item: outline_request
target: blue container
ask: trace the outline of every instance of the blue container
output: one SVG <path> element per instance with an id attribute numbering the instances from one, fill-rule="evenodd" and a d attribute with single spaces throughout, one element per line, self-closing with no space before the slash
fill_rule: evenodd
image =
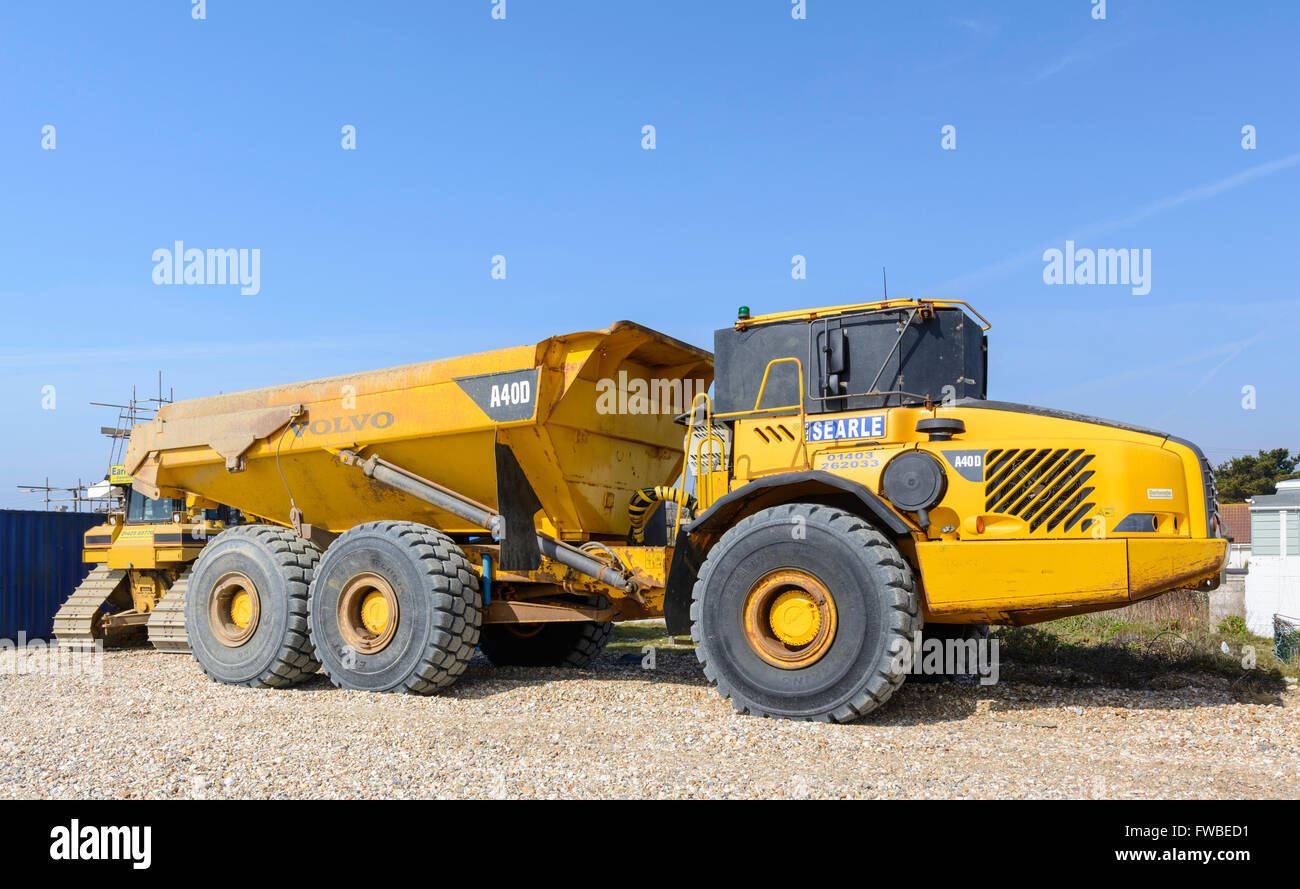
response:
<path id="1" fill-rule="evenodd" d="M 54 614 L 93 567 L 82 562 L 83 535 L 88 529 L 105 522 L 105 516 L 94 513 L 76 513 L 18 510 L 0 510 L 0 639 L 16 641 L 21 631 L 29 638 L 47 638 L 52 635 Z"/>

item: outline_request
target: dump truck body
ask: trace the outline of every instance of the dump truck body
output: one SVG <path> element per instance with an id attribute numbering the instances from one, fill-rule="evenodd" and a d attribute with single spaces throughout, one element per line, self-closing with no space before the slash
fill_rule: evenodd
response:
<path id="1" fill-rule="evenodd" d="M 553 337 L 538 344 L 310 382 L 180 402 L 162 407 L 156 420 L 136 429 L 127 452 L 127 467 L 145 492 L 197 492 L 265 520 L 290 526 L 291 499 L 312 527 L 336 534 L 365 521 L 399 518 L 429 524 L 451 534 L 483 532 L 458 517 L 348 470 L 338 463 L 339 451 L 362 449 L 492 507 L 498 502 L 496 444 L 510 448 L 540 501 L 539 526 L 564 540 L 627 535 L 627 498 L 644 485 L 670 483 L 682 470 L 681 430 L 668 403 L 691 398 L 685 391 L 706 390 L 712 379 L 711 354 L 625 321 L 608 330 Z M 628 385 L 647 380 L 645 407 L 600 409 L 602 381 L 618 386 L 621 371 Z"/>

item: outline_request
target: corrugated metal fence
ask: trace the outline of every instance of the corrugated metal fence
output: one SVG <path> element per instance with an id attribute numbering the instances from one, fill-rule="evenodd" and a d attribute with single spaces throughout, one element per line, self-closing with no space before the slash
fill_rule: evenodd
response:
<path id="1" fill-rule="evenodd" d="M 16 640 L 19 632 L 25 632 L 29 638 L 50 637 L 54 613 L 86 575 L 91 567 L 81 562 L 83 536 L 86 530 L 105 521 L 100 514 L 13 510 L 0 510 L 0 639 Z"/>

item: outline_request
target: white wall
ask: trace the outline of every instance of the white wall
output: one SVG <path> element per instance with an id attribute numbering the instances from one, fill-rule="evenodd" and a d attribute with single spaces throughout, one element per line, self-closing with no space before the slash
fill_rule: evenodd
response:
<path id="1" fill-rule="evenodd" d="M 1231 544 L 1229 548 L 1227 568 L 1240 568 L 1247 567 L 1251 557 L 1251 544 Z"/>
<path id="2" fill-rule="evenodd" d="M 1273 637 L 1273 616 L 1278 613 L 1294 618 L 1300 618 L 1300 554 L 1285 557 L 1261 556 L 1256 553 L 1251 556 L 1246 580 L 1245 595 L 1246 622 L 1251 631 L 1260 635 Z"/>

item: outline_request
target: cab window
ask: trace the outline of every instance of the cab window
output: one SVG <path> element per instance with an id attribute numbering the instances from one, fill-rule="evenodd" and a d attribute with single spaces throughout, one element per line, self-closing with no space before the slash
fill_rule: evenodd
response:
<path id="1" fill-rule="evenodd" d="M 222 522 L 226 524 L 233 524 L 232 517 L 232 510 L 223 505 L 215 509 L 208 509 L 204 510 L 204 516 L 205 520 L 215 522 Z"/>
<path id="2" fill-rule="evenodd" d="M 178 509 L 177 505 L 178 501 L 170 499 L 162 499 L 156 500 L 145 497 L 139 492 L 133 489 L 129 492 L 126 519 L 127 523 L 167 523 L 172 521 L 173 512 Z"/>

